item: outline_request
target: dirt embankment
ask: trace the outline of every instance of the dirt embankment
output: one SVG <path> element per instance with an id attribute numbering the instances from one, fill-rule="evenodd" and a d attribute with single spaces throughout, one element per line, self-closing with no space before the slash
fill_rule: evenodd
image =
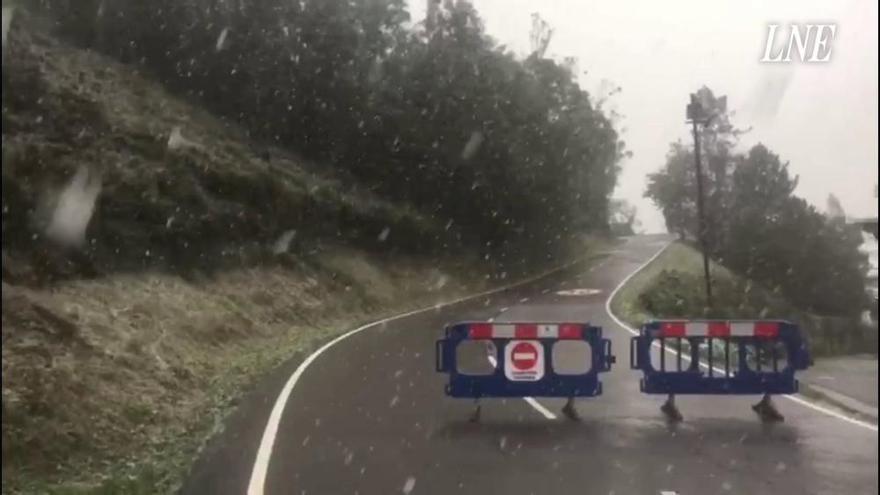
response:
<path id="1" fill-rule="evenodd" d="M 17 13 L 3 51 L 3 276 L 2 299 L 3 492 L 47 493 L 61 485 L 63 493 L 158 493 L 173 488 L 205 439 L 218 427 L 241 391 L 278 363 L 359 322 L 479 290 L 493 282 L 484 265 L 458 254 L 424 256 L 455 234 L 405 205 L 388 203 L 351 182 L 276 148 L 252 143 L 233 123 L 223 122 L 169 94 L 136 69 L 60 43 L 39 20 Z M 49 239 L 67 239 L 66 248 Z M 77 233 L 77 222 L 88 228 Z"/>

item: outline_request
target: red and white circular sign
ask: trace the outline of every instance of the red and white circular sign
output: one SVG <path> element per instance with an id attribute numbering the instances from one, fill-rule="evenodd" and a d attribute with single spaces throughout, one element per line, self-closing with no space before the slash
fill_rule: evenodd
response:
<path id="1" fill-rule="evenodd" d="M 544 374 L 544 351 L 543 347 L 539 341 L 526 341 L 522 340 L 518 341 L 514 340 L 509 342 L 505 347 L 505 375 L 509 381 L 536 381 L 541 379 Z"/>
<path id="2" fill-rule="evenodd" d="M 520 342 L 513 346 L 511 359 L 513 366 L 519 370 L 529 370 L 533 368 L 537 362 L 538 355 L 538 351 L 531 343 L 525 342 Z"/>

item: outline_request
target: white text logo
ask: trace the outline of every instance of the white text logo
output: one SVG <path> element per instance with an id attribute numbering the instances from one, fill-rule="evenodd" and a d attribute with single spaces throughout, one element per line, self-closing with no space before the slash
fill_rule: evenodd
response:
<path id="1" fill-rule="evenodd" d="M 780 24 L 769 24 L 766 38 L 764 55 L 760 62 L 779 63 L 789 63 L 793 59 L 809 63 L 821 63 L 830 61 L 832 48 L 831 44 L 836 32 L 836 24 L 808 24 L 804 25 L 790 24 L 787 39 L 780 29 Z"/>

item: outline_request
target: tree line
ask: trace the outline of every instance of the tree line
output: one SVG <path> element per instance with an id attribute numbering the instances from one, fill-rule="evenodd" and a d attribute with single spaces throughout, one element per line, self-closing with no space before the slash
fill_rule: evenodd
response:
<path id="1" fill-rule="evenodd" d="M 39 0 L 41 8 L 57 19 L 58 31 L 76 42 L 145 69 L 175 91 L 195 99 L 214 112 L 245 127 L 254 138 L 296 150 L 306 158 L 352 175 L 386 197 L 411 203 L 446 226 L 454 225 L 463 246 L 479 246 L 487 255 L 518 251 L 527 256 L 551 256 L 567 238 L 582 231 L 608 230 L 609 200 L 626 150 L 611 121 L 586 91 L 580 88 L 572 66 L 542 57 L 547 43 L 523 60 L 487 37 L 477 12 L 469 2 L 446 0 L 436 7 L 430 23 L 413 22 L 403 0 L 150 0 Z"/>
<path id="2" fill-rule="evenodd" d="M 782 294 L 799 307 L 817 314 L 855 316 L 868 306 L 865 285 L 867 258 L 858 249 L 863 240 L 860 229 L 847 225 L 843 217 L 824 215 L 803 199 L 794 194 L 799 179 L 789 173 L 788 164 L 764 145 L 757 144 L 744 153 L 735 151 L 736 140 L 744 131 L 733 126 L 729 114 L 723 113 L 712 120 L 700 136 L 703 151 L 706 230 L 707 245 L 710 256 L 732 269 Z M 697 238 L 696 175 L 692 148 L 680 142 L 672 144 L 665 163 L 661 170 L 649 176 L 645 194 L 662 210 L 668 230 L 684 238 Z M 716 97 L 705 87 L 700 91 L 711 102 Z"/>

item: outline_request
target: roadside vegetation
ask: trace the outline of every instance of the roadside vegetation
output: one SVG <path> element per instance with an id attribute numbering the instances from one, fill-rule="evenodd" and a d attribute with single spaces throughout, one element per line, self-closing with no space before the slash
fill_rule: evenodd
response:
<path id="1" fill-rule="evenodd" d="M 877 353 L 878 341 L 877 326 L 865 324 L 858 318 L 822 315 L 806 311 L 791 303 L 780 291 L 771 289 L 745 277 L 714 261 L 709 265 L 713 283 L 714 308 L 705 307 L 702 256 L 699 250 L 689 242 L 679 241 L 671 245 L 660 256 L 628 282 L 617 294 L 611 304 L 612 311 L 636 329 L 651 319 L 698 318 L 717 319 L 785 319 L 799 324 L 807 336 L 812 356 L 817 357 L 845 354 Z"/>

